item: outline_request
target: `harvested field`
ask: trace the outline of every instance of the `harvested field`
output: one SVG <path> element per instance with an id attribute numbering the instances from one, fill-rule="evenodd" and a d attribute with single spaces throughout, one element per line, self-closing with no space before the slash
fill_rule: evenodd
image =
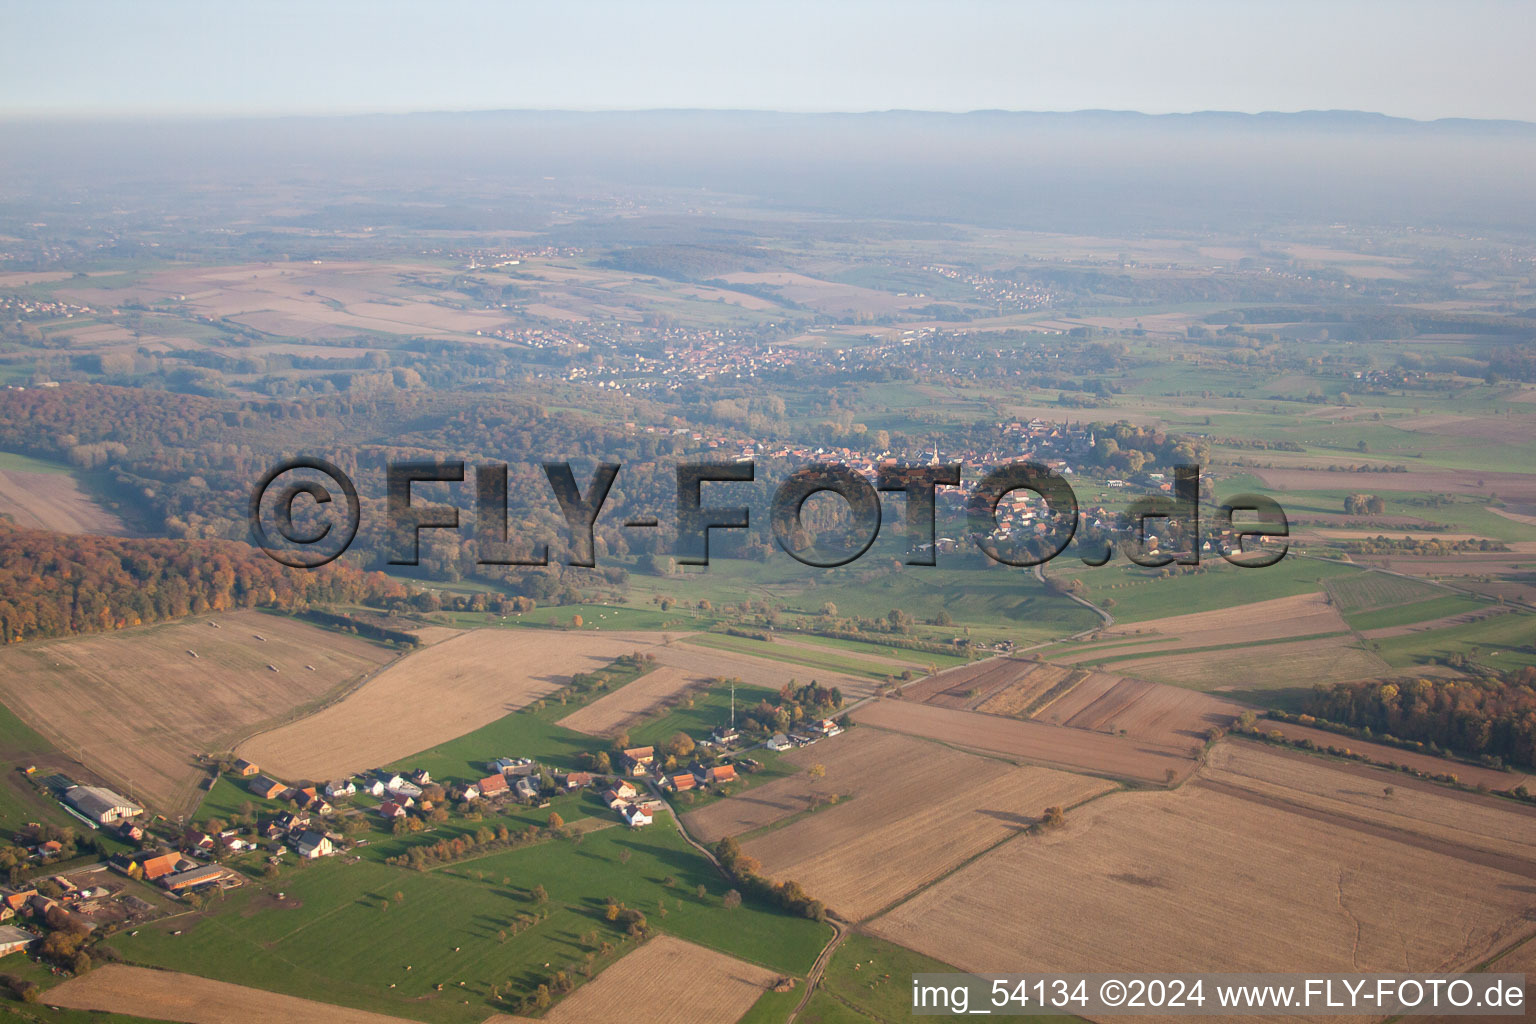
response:
<path id="1" fill-rule="evenodd" d="M 332 1024 L 394 1024 L 399 1018 L 173 972 L 108 963 L 47 991 L 42 1000 L 49 1006 L 130 1015 L 135 1017 L 192 1024 L 285 1024 L 297 1020 L 322 1020 Z"/>
<path id="2" fill-rule="evenodd" d="M 0 469 L 0 517 L 8 517 L 17 526 L 75 534 L 125 535 L 129 532 L 123 522 L 113 513 L 101 507 L 81 491 L 75 478 L 67 472 L 36 472 Z"/>
<path id="3" fill-rule="evenodd" d="M 1038 720 L 1097 732 L 1118 733 L 1171 746 L 1203 742 L 1208 729 L 1215 726 L 1225 729 L 1243 710 L 1240 706 L 1196 691 L 1096 671 L 1034 716 Z"/>
<path id="4" fill-rule="evenodd" d="M 198 782 L 208 773 L 194 762 L 196 754 L 222 752 L 256 728 L 277 722 L 300 708 L 346 689 L 393 657 L 391 652 L 361 639 L 329 632 L 290 618 L 245 611 L 163 625 L 15 646 L 0 650 L 0 699 L 65 753 L 77 757 L 106 778 L 169 816 L 193 811 L 199 798 Z"/>
<path id="5" fill-rule="evenodd" d="M 835 793 L 841 798 L 854 797 L 884 785 L 906 765 L 933 754 L 951 752 L 921 740 L 897 733 L 873 729 L 855 729 L 841 736 L 790 751 L 782 759 L 800 769 L 821 763 L 826 775 L 815 781 L 802 772 L 749 789 L 728 799 L 716 801 L 683 817 L 689 830 L 711 844 L 726 835 L 739 836 L 808 809 L 814 799 L 823 799 Z"/>
<path id="6" fill-rule="evenodd" d="M 1409 778 L 1386 769 L 1328 761 L 1314 756 L 1270 748 L 1256 742 L 1235 739 L 1218 744 L 1211 752 L 1198 778 L 1246 790 L 1260 797 L 1320 811 L 1341 821 L 1359 821 L 1426 838 L 1450 848 L 1461 847 L 1536 866 L 1536 810 L 1506 800 L 1463 793 Z"/>
<path id="7" fill-rule="evenodd" d="M 1229 649 L 1157 655 L 1115 663 L 1119 667 L 1152 680 L 1207 691 L 1264 689 L 1309 686 L 1317 682 L 1343 681 L 1372 677 L 1391 670 L 1384 660 L 1354 645 L 1350 637 L 1332 637 L 1286 643 L 1269 644 L 1258 648 L 1234 647 Z"/>
<path id="8" fill-rule="evenodd" d="M 1114 777 L 1163 783 L 1170 768 L 1181 778 L 1193 770 L 1194 761 L 1187 746 L 1171 746 L 998 716 L 912 703 L 908 701 L 882 699 L 869 703 L 852 713 L 857 723 L 938 741 L 948 745 L 1056 767 Z"/>
<path id="9" fill-rule="evenodd" d="M 1345 749 L 1379 763 L 1405 765 L 1415 770 L 1433 775 L 1454 774 L 1461 782 L 1472 785 L 1485 784 L 1491 791 L 1512 789 L 1523 783 L 1536 788 L 1536 778 L 1517 772 L 1506 772 L 1363 740 L 1300 724 L 1266 719 L 1259 724 L 1266 733 L 1277 731 L 1290 740 L 1308 740 L 1321 749 L 1334 748 Z"/>
<path id="10" fill-rule="evenodd" d="M 1112 659 L 1108 664 L 1119 665 L 1132 656 L 1172 655 L 1189 650 L 1233 646 L 1241 643 L 1345 633 L 1350 628 L 1323 593 L 1312 593 L 1209 611 L 1149 620 L 1108 630 L 1090 642 L 1054 659 L 1068 665 Z"/>
<path id="11" fill-rule="evenodd" d="M 560 720 L 557 724 L 566 728 L 591 735 L 603 735 L 622 731 L 647 717 L 665 702 L 693 685 L 702 682 L 703 678 L 672 667 L 661 667 L 599 698 Z"/>
<path id="12" fill-rule="evenodd" d="M 702 678 L 738 678 L 744 683 L 778 690 L 793 680 L 803 683 L 815 680 L 825 687 L 838 687 L 845 696 L 856 698 L 873 694 L 876 680 L 817 668 L 772 660 L 732 651 L 719 650 L 681 643 L 657 648 L 654 652 L 661 663 Z"/>
<path id="13" fill-rule="evenodd" d="M 1007 657 L 997 657 L 947 670 L 901 689 L 903 698 L 942 707 L 979 709 L 982 704 L 993 703 L 988 713 L 1014 714 L 1022 710 L 1037 695 L 1044 692 L 1065 677 L 1065 672 L 1037 662 Z M 1011 708 L 1015 710 L 992 710 Z"/>
<path id="14" fill-rule="evenodd" d="M 655 640 L 642 634 L 486 629 L 464 633 L 410 654 L 339 702 L 301 720 L 253 737 L 238 746 L 237 752 L 283 778 L 331 779 L 390 762 L 477 729 L 565 685 L 573 673 L 596 671 L 620 655 L 653 647 Z"/>
<path id="15" fill-rule="evenodd" d="M 460 629 L 446 626 L 413 626 L 412 631 L 423 646 L 429 646 L 458 635 L 464 631 Z"/>
<path id="16" fill-rule="evenodd" d="M 873 933 L 970 971 L 1192 972 L 1197 971 L 1446 971 L 1466 968 L 1531 931 L 1536 891 L 1527 878 L 1275 807 L 1193 785 L 1174 791 L 1111 794 L 1070 814 L 1061 829 L 1008 842 L 873 923 Z"/>
<path id="17" fill-rule="evenodd" d="M 994 693 L 976 705 L 975 709 L 991 714 L 1010 715 L 1021 715 L 1036 701 L 1042 699 L 1055 687 L 1065 681 L 1072 672 L 1069 668 L 1053 665 L 1037 664 L 1027 676 Z"/>
<path id="18" fill-rule="evenodd" d="M 1212 637 L 1214 642 L 1229 643 L 1312 634 L 1348 629 L 1342 619 L 1321 593 L 1310 593 L 1208 611 L 1178 615 L 1142 621 L 1130 626 L 1112 628 L 1100 634 L 1101 639 L 1152 634 L 1178 637 L 1186 639 Z"/>
<path id="19" fill-rule="evenodd" d="M 618 961 L 546 1013 L 541 1019 L 557 1024 L 623 1020 L 628 1024 L 711 1024 L 737 1021 L 778 978 L 776 972 L 667 935 L 657 935 Z"/>
<path id="20" fill-rule="evenodd" d="M 765 873 L 776 880 L 793 879 L 844 917 L 861 920 L 1034 823 L 1048 805 L 1069 807 L 1113 788 L 1108 782 L 1034 766 L 1021 767 L 888 733 L 847 749 L 838 761 L 834 790 L 855 798 L 806 816 L 744 843 L 743 850 L 760 861 Z M 797 777 L 782 782 L 807 784 Z M 841 737 L 815 746 L 838 743 Z"/>

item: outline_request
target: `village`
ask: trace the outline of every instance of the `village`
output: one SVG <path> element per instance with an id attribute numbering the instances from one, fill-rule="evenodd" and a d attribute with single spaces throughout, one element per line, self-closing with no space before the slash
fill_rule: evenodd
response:
<path id="1" fill-rule="evenodd" d="M 54 875 L 28 872 L 25 864 L 12 865 L 11 885 L 0 887 L 0 957 L 26 950 L 53 969 L 81 973 L 80 948 L 100 926 L 115 930 L 200 909 L 209 897 L 250 884 L 254 877 L 275 883 L 284 863 L 300 864 L 338 857 L 351 862 L 384 831 L 394 837 L 430 832 L 456 815 L 477 821 L 519 810 L 544 810 L 559 796 L 588 792 L 613 816 L 607 820 L 638 830 L 650 825 L 680 795 L 691 805 L 700 795 L 727 796 L 763 763 L 748 755 L 758 748 L 776 754 L 840 735 L 845 727 L 830 718 L 802 721 L 794 729 L 749 738 L 736 728 L 734 705 L 730 721 L 695 739 L 679 732 L 666 746 L 629 746 L 582 755 L 592 769 L 548 766 L 526 757 L 498 756 L 483 762 L 484 776 L 436 780 L 428 770 L 378 768 L 322 783 L 305 780 L 282 782 L 251 761 L 231 756 L 217 764 L 221 775 L 262 804 L 236 822 L 210 817 L 191 827 L 181 827 L 103 785 L 83 785 L 60 773 L 32 779 L 89 831 L 81 838 L 74 831 L 35 823 L 15 839 L 30 864 L 60 867 Z M 94 863 L 81 863 L 82 855 L 108 848 L 97 836 L 113 840 L 117 849 Z M 552 812 L 547 833 L 557 836 L 565 822 Z"/>

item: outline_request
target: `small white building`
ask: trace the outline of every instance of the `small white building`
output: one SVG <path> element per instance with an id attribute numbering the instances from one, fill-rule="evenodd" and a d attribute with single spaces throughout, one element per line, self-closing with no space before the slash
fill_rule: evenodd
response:
<path id="1" fill-rule="evenodd" d="M 330 781 L 325 788 L 325 795 L 332 799 L 349 797 L 355 795 L 357 787 L 349 778 Z"/>
<path id="2" fill-rule="evenodd" d="M 638 828 L 651 824 L 653 820 L 653 815 L 643 807 L 637 804 L 632 804 L 624 807 L 621 812 L 628 825 L 632 828 Z"/>
<path id="3" fill-rule="evenodd" d="M 792 745 L 787 735 L 783 733 L 775 733 L 765 744 L 766 748 L 772 751 L 779 752 L 790 749 Z"/>

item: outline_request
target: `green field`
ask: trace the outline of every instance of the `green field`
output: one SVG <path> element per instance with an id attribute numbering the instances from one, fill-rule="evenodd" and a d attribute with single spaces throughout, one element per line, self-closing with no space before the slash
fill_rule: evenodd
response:
<path id="1" fill-rule="evenodd" d="M 901 673 L 902 669 L 897 666 L 858 660 L 830 650 L 820 651 L 733 635 L 709 633 L 692 635 L 684 643 L 758 657 L 807 668 L 883 679 L 888 675 Z"/>
<path id="2" fill-rule="evenodd" d="M 616 827 L 589 834 L 579 843 L 551 841 L 421 873 L 365 861 L 348 864 L 336 859 L 286 871 L 278 881 L 235 890 L 201 914 L 140 928 L 137 936 L 117 935 L 113 942 L 128 960 L 424 1021 L 476 1024 L 498 1007 L 490 1001 L 492 985 L 527 991 L 552 969 L 580 967 L 588 950 L 580 937 L 593 931 L 622 949 L 620 931 L 604 919 L 605 901 L 611 897 L 645 913 L 652 928 L 791 974 L 804 975 L 830 935 L 830 928 L 749 902 L 732 911 L 719 903 L 728 885 L 665 819 L 642 831 Z M 518 916 L 546 908 L 550 916 L 516 935 L 510 933 Z M 540 884 L 549 892 L 549 903 L 540 906 L 531 893 Z M 283 890 L 288 902 L 276 905 L 267 890 Z"/>
<path id="3" fill-rule="evenodd" d="M 810 1006 L 819 1007 L 819 1016 L 811 1014 L 809 1007 L 804 1019 L 830 1022 L 874 1020 L 886 1024 L 903 1024 L 913 1018 L 912 999 L 912 975 L 919 973 L 961 973 L 954 967 L 900 946 L 860 933 L 853 933 L 839 945 L 825 971 L 821 985 Z M 1071 1021 L 1076 1017 L 1025 1014 L 1006 1018 L 1031 1024 L 1049 1021 Z M 986 1008 L 971 1005 L 972 1011 Z"/>
<path id="4" fill-rule="evenodd" d="M 43 460 L 22 454 L 0 451 L 0 471 L 10 471 L 40 473 L 70 473 L 71 467 L 61 463 Z"/>
<path id="5" fill-rule="evenodd" d="M 1460 655 L 1502 671 L 1510 671 L 1536 665 L 1536 616 L 1522 612 L 1512 612 L 1461 625 L 1370 641 L 1370 648 L 1393 667 L 1407 668 L 1454 655 Z"/>
<path id="6" fill-rule="evenodd" d="M 1383 572 L 1367 571 L 1351 576 L 1338 576 L 1327 581 L 1327 592 L 1343 615 L 1426 601 L 1448 596 L 1446 588 L 1415 579 Z"/>
<path id="7" fill-rule="evenodd" d="M 1065 579 L 1079 578 L 1090 588 L 1086 598 L 1104 607 L 1106 597 L 1115 603 L 1108 608 L 1118 622 L 1137 622 L 1161 617 L 1227 608 L 1249 603 L 1316 592 L 1328 578 L 1359 573 L 1356 567 L 1329 561 L 1287 557 L 1271 567 L 1239 569 L 1219 559 L 1202 562 L 1206 571 L 1162 577 L 1159 569 L 1149 569 L 1114 561 L 1099 569 L 1074 568 L 1071 572 L 1048 569 L 1050 577 Z"/>
<path id="8" fill-rule="evenodd" d="M 1432 621 L 1488 608 L 1489 602 L 1459 595 L 1446 595 L 1431 599 L 1345 615 L 1346 620 L 1352 628 L 1362 631 Z"/>
<path id="9" fill-rule="evenodd" d="M 30 822 L 43 822 L 75 828 L 77 832 L 89 831 L 78 821 L 70 815 L 53 799 L 38 788 L 25 774 L 25 769 L 33 764 L 34 759 L 57 756 L 57 751 L 39 734 L 27 725 L 4 705 L 0 705 L 0 772 L 4 773 L 0 780 L 0 830 L 5 838 Z"/>
<path id="10" fill-rule="evenodd" d="M 925 668 L 931 663 L 942 669 L 968 663 L 968 659 L 962 656 L 946 653 L 936 653 L 886 645 L 873 641 L 869 642 L 817 635 L 813 633 L 785 633 L 784 638 L 798 642 L 838 649 L 854 653 L 880 656 L 909 663 L 915 668 Z"/>

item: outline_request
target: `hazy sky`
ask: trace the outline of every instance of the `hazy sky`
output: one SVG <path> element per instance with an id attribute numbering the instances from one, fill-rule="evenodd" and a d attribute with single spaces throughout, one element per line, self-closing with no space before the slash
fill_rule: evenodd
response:
<path id="1" fill-rule="evenodd" d="M 1453 116 L 1536 119 L 1536 78 L 1529 50 L 1536 35 L 1536 4 L 1528 0 L 1065 0 L 1054 2 L 850 0 L 665 2 L 576 0 L 396 3 L 388 0 L 224 3 L 205 0 L 0 0 L 0 116 L 358 112 L 527 108 L 553 109 L 724 108 L 803 110 L 1136 109 L 1141 111 L 1359 109 L 1424 119 Z"/>

